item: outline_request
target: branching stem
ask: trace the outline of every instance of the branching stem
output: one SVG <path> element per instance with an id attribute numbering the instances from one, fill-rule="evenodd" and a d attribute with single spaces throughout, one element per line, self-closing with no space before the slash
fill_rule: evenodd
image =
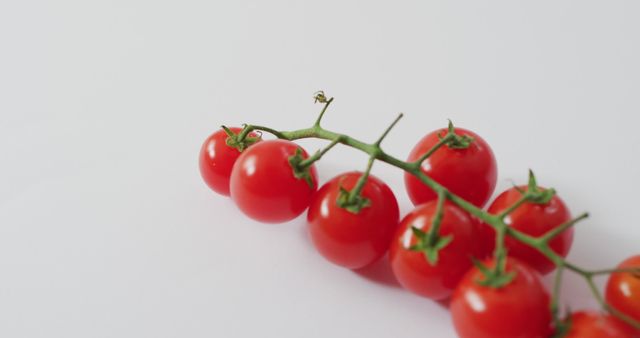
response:
<path id="1" fill-rule="evenodd" d="M 532 196 L 532 188 L 523 193 L 523 197 L 500 214 L 496 215 L 491 214 L 452 193 L 443 186 L 422 172 L 420 168 L 421 163 L 438 149 L 452 140 L 453 128 L 450 123 L 449 133 L 438 142 L 428 153 L 421 156 L 417 161 L 411 162 L 403 161 L 383 151 L 379 144 L 403 115 L 400 114 L 375 143 L 366 143 L 352 137 L 325 129 L 320 126 L 320 122 L 333 98 L 325 99 L 323 93 L 319 100 L 317 95 L 317 100 L 325 104 L 313 127 L 290 131 L 280 131 L 267 127 L 255 125 L 247 125 L 238 136 L 238 140 L 242 140 L 253 131 L 261 131 L 270 133 L 280 139 L 293 140 L 308 138 L 326 139 L 332 142 L 328 146 L 301 163 L 301 165 L 308 165 L 320 159 L 326 152 L 339 143 L 366 153 L 370 156 L 365 172 L 350 193 L 350 197 L 359 195 L 365 183 L 373 164 L 376 160 L 384 162 L 403 170 L 415 176 L 439 196 L 439 204 L 444 203 L 447 199 L 496 230 L 496 249 L 494 254 L 497 261 L 496 268 L 504 272 L 506 252 L 504 241 L 507 236 L 535 249 L 553 262 L 558 268 L 558 275 L 554 289 L 554 299 L 552 305 L 552 311 L 557 311 L 561 275 L 564 270 L 569 270 L 583 277 L 597 300 L 603 308 L 633 327 L 640 329 L 640 323 L 606 304 L 601 294 L 592 279 L 596 276 L 619 272 L 638 272 L 638 269 L 615 269 L 587 270 L 579 267 L 567 261 L 561 256 L 555 253 L 549 245 L 551 239 L 587 217 L 585 213 L 540 237 L 533 237 L 506 225 L 504 220 L 509 214 L 531 198 L 549 198 L 554 193 L 551 188 L 548 195 Z M 535 179 L 531 172 L 529 187 L 536 186 Z M 435 230 L 429 236 L 437 235 L 439 220 L 434 226 Z M 462 138 L 462 147 L 471 140 Z"/>

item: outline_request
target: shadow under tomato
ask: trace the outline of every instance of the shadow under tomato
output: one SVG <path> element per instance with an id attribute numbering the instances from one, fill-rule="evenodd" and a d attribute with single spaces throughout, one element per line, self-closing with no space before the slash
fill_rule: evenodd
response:
<path id="1" fill-rule="evenodd" d="M 385 286 L 391 287 L 402 288 L 398 281 L 396 279 L 394 275 L 388 260 L 388 258 L 385 254 L 385 256 L 368 266 L 356 270 L 352 270 L 355 274 L 366 279 Z"/>
<path id="2" fill-rule="evenodd" d="M 451 297 L 448 297 L 448 298 L 441 300 L 436 300 L 435 303 L 439 304 L 441 306 L 445 309 L 448 309 L 450 305 L 451 299 Z"/>

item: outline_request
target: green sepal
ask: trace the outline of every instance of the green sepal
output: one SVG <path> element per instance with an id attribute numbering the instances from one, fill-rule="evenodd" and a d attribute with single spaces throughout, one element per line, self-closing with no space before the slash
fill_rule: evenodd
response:
<path id="1" fill-rule="evenodd" d="M 450 235 L 451 236 L 439 237 L 436 242 L 433 246 L 429 246 L 425 248 L 423 252 L 428 262 L 433 266 L 437 264 L 439 257 L 439 251 L 441 250 L 449 244 L 450 244 L 454 237 Z"/>
<path id="2" fill-rule="evenodd" d="M 556 193 L 555 189 L 551 188 L 547 189 L 541 189 L 538 187 L 536 178 L 532 170 L 530 168 L 529 173 L 528 192 L 528 201 L 537 204 L 548 204 L 555 195 Z"/>
<path id="3" fill-rule="evenodd" d="M 339 189 L 339 194 L 337 200 L 337 205 L 342 208 L 352 213 L 357 214 L 364 208 L 370 207 L 371 203 L 371 200 L 367 198 L 360 195 L 351 196 L 351 192 L 347 190 L 340 186 Z"/>
<path id="4" fill-rule="evenodd" d="M 513 271 L 509 272 L 503 272 L 498 274 L 494 269 L 489 268 L 476 259 L 472 257 L 472 262 L 475 267 L 481 272 L 485 279 L 479 279 L 474 282 L 482 286 L 494 288 L 500 288 L 505 286 L 509 284 L 516 276 L 516 272 Z"/>
<path id="5" fill-rule="evenodd" d="M 545 189 L 538 192 L 533 193 L 529 199 L 530 202 L 537 204 L 548 204 L 555 195 L 556 193 L 555 189 L 551 188 L 547 189 Z"/>
<path id="6" fill-rule="evenodd" d="M 448 135 L 446 136 L 452 135 L 450 139 L 446 142 L 446 146 L 452 149 L 466 149 L 476 140 L 468 135 L 457 135 L 455 132 L 455 128 L 451 120 L 449 120 L 448 128 Z M 438 135 L 439 139 L 444 139 L 439 135 Z"/>
<path id="7" fill-rule="evenodd" d="M 310 188 L 314 189 L 314 184 L 310 169 L 310 167 L 303 167 L 299 164 L 306 159 L 303 156 L 302 149 L 298 147 L 296 150 L 295 154 L 289 157 L 289 163 L 292 168 L 294 176 L 298 179 L 303 179 L 308 184 Z"/>
<path id="8" fill-rule="evenodd" d="M 225 126 L 220 126 L 225 132 L 228 136 L 225 142 L 227 146 L 237 149 L 240 152 L 242 152 L 255 143 L 261 140 L 260 136 L 256 137 L 248 136 L 243 139 L 244 140 L 239 140 L 239 134 L 236 134 L 227 127 Z"/>
<path id="9" fill-rule="evenodd" d="M 572 324 L 571 314 L 571 310 L 568 310 L 565 319 L 564 319 L 560 321 L 556 321 L 554 328 L 554 332 L 552 336 L 550 337 L 555 338 L 562 338 L 566 336 L 569 332 L 573 323 Z M 554 316 L 556 315 L 558 314 L 554 314 Z"/>
<path id="10" fill-rule="evenodd" d="M 427 238 L 427 233 L 416 227 L 415 226 L 411 226 L 411 230 L 414 236 L 418 239 L 418 243 L 415 245 L 410 247 L 410 249 L 415 250 L 420 250 L 420 247 L 418 247 L 421 243 L 425 242 Z"/>
<path id="11" fill-rule="evenodd" d="M 430 240 L 429 234 L 414 226 L 412 226 L 411 229 L 413 234 L 418 240 L 416 244 L 409 247 L 408 249 L 411 251 L 417 251 L 423 253 L 427 261 L 431 266 L 435 266 L 439 259 L 439 252 L 453 241 L 453 236 L 450 235 L 441 237 L 436 235 L 433 240 Z"/>

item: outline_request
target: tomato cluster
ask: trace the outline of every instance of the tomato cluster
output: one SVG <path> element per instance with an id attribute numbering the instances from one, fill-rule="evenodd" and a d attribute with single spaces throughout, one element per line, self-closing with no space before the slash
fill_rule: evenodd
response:
<path id="1" fill-rule="evenodd" d="M 498 250 L 496 228 L 479 220 L 429 187 L 415 174 L 405 173 L 406 191 L 416 208 L 401 219 L 397 201 L 391 189 L 380 179 L 366 172 L 347 172 L 333 178 L 319 188 L 316 169 L 307 152 L 294 142 L 282 139 L 262 140 L 258 134 L 244 132 L 244 140 L 240 127 L 215 132 L 206 140 L 200 152 L 201 175 L 209 187 L 220 194 L 229 195 L 242 212 L 257 221 L 275 223 L 292 220 L 307 210 L 307 220 L 310 237 L 318 252 L 330 262 L 349 269 L 358 269 L 369 265 L 389 253 L 389 263 L 397 280 L 407 290 L 433 300 L 449 299 L 453 323 L 460 337 L 476 338 L 549 337 L 563 329 L 564 337 L 633 337 L 639 333 L 615 317 L 595 312 L 575 312 L 563 324 L 552 317 L 550 293 L 541 282 L 541 276 L 555 270 L 556 264 L 534 248 L 507 236 Z M 436 130 L 423 137 L 414 148 L 406 163 L 417 163 L 420 172 L 443 186 L 447 192 L 460 197 L 480 208 L 485 206 L 494 192 L 497 176 L 497 163 L 488 142 L 472 131 L 452 127 Z M 549 241 L 549 246 L 560 258 L 568 255 L 573 239 L 573 227 L 559 228 L 571 219 L 571 214 L 562 199 L 555 194 L 548 199 L 524 200 L 523 196 L 533 191 L 542 192 L 547 190 L 532 184 L 525 186 L 516 186 L 501 193 L 487 208 L 491 215 L 503 215 L 504 224 L 522 234 L 538 238 L 558 228 L 558 233 Z M 606 289 L 606 300 L 609 306 L 632 319 L 640 320 L 640 275 L 625 271 L 612 274 Z M 621 263 L 621 267 L 640 267 L 640 255 Z M 500 259 L 501 250 L 509 255 Z"/>

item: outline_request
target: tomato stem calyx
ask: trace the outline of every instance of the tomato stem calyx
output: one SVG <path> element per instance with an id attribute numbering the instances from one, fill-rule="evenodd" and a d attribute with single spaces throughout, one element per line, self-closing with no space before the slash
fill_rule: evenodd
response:
<path id="1" fill-rule="evenodd" d="M 446 138 L 451 136 L 449 140 L 446 143 L 447 146 L 452 149 L 466 149 L 475 141 L 474 138 L 467 135 L 457 135 L 455 132 L 455 128 L 453 122 L 449 119 L 447 131 L 448 130 Z"/>
<path id="2" fill-rule="evenodd" d="M 302 149 L 298 146 L 294 155 L 289 158 L 289 163 L 292 168 L 294 176 L 298 179 L 303 179 L 309 186 L 313 188 L 314 184 L 309 165 L 302 165 L 306 159 L 303 156 Z"/>
<path id="3" fill-rule="evenodd" d="M 483 275 L 484 279 L 479 279 L 475 282 L 482 286 L 494 288 L 501 288 L 509 284 L 516 276 L 516 271 L 503 271 L 506 269 L 499 269 L 497 268 L 500 263 L 496 261 L 496 268 L 490 268 L 485 265 L 481 262 L 474 258 L 472 258 L 472 261 L 475 266 Z"/>
<path id="4" fill-rule="evenodd" d="M 412 163 L 417 170 L 426 159 L 433 155 L 435 152 L 443 146 L 446 146 L 452 149 L 466 149 L 474 142 L 473 138 L 467 135 L 457 135 L 455 132 L 455 127 L 450 119 L 446 135 L 444 136 L 438 135 L 439 141 L 435 145 L 416 160 Z"/>
<path id="5" fill-rule="evenodd" d="M 566 317 L 562 320 L 557 320 L 554 325 L 554 331 L 555 331 L 552 337 L 553 338 L 561 338 L 566 337 L 570 330 L 571 330 L 572 324 L 572 320 L 570 310 L 566 315 Z"/>
<path id="6" fill-rule="evenodd" d="M 354 188 L 350 191 L 340 187 L 340 193 L 336 202 L 339 207 L 343 208 L 352 213 L 357 214 L 364 208 L 368 207 L 372 204 L 370 200 L 362 195 L 362 191 L 367 181 L 374 162 L 375 162 L 375 156 L 370 156 L 367 167 L 358 180 Z"/>
<path id="7" fill-rule="evenodd" d="M 247 148 L 253 144 L 261 140 L 261 134 L 255 137 L 253 136 L 244 136 L 241 140 L 240 135 L 235 133 L 227 127 L 223 125 L 221 127 L 228 136 L 225 142 L 226 142 L 227 146 L 234 148 L 241 152 L 243 152 Z"/>
<path id="8" fill-rule="evenodd" d="M 413 235 L 417 238 L 417 243 L 407 248 L 412 251 L 418 251 L 423 253 L 427 261 L 433 266 L 437 264 L 439 257 L 439 251 L 449 245 L 453 239 L 452 235 L 447 236 L 431 235 L 431 232 L 425 232 L 414 226 L 411 227 Z"/>
<path id="9" fill-rule="evenodd" d="M 535 175 L 531 169 L 529 169 L 529 176 L 528 189 L 524 194 L 527 198 L 528 201 L 537 204 L 548 204 L 555 195 L 556 193 L 555 189 L 551 188 L 547 189 L 542 189 L 537 185 L 537 181 Z"/>
<path id="10" fill-rule="evenodd" d="M 353 194 L 349 191 L 340 186 L 339 195 L 336 202 L 338 206 L 352 213 L 357 214 L 364 208 L 370 207 L 371 203 L 370 199 L 364 197 L 359 194 Z"/>
<path id="11" fill-rule="evenodd" d="M 425 232 L 415 227 L 411 228 L 414 236 L 417 238 L 417 244 L 410 247 L 409 250 L 423 252 L 428 263 L 433 266 L 437 264 L 439 256 L 439 251 L 443 249 L 454 240 L 453 236 L 442 236 L 439 234 L 442 221 L 444 214 L 444 205 L 447 198 L 447 194 L 444 190 L 438 193 L 438 197 L 436 211 L 432 220 L 431 221 L 431 226 L 427 232 Z"/>

